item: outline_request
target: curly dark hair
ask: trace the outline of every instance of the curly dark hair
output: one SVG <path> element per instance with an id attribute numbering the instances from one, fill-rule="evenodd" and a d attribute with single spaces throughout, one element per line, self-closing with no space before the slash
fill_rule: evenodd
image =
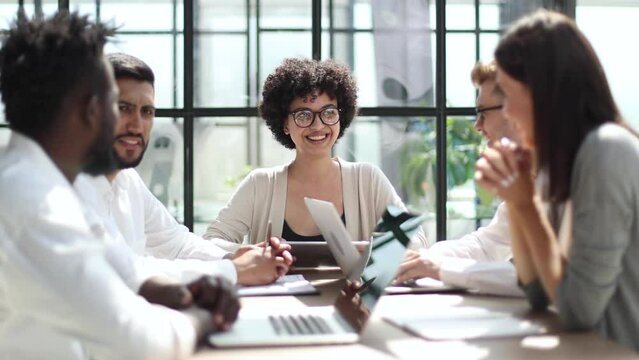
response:
<path id="1" fill-rule="evenodd" d="M 114 29 L 89 21 L 87 16 L 61 11 L 48 18 L 37 16 L 29 20 L 21 9 L 4 38 L 0 56 L 0 91 L 5 107 L 6 118 L 11 128 L 33 138 L 38 138 L 52 127 L 65 98 L 82 87 L 87 89 L 100 96 L 104 96 L 108 88 L 107 66 L 103 59 L 103 48 L 108 38 L 114 34 Z"/>
<path id="2" fill-rule="evenodd" d="M 357 86 L 347 67 L 338 63 L 331 59 L 320 61 L 303 58 L 288 58 L 268 76 L 263 86 L 262 101 L 258 107 L 260 115 L 266 122 L 275 139 L 287 148 L 294 149 L 295 145 L 290 136 L 284 133 L 284 123 L 288 116 L 290 103 L 297 97 L 302 97 L 308 95 L 315 90 L 319 91 L 337 99 L 337 105 L 340 110 L 340 131 L 338 135 L 338 139 L 342 137 L 345 131 L 350 125 L 357 111 Z"/>

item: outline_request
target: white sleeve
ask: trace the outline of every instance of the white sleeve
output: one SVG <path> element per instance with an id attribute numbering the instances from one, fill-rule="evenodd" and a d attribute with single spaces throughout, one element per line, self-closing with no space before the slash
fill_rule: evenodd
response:
<path id="1" fill-rule="evenodd" d="M 146 187 L 140 178 L 136 177 L 137 182 L 136 186 L 139 186 L 144 198 L 146 249 L 147 254 L 158 258 L 177 259 L 221 260 L 229 251 L 222 249 L 213 242 L 204 239 L 190 232 L 188 228 L 178 223 L 171 215 L 166 208 Z"/>
<path id="2" fill-rule="evenodd" d="M 508 261 L 478 262 L 471 259 L 444 257 L 440 259 L 440 280 L 446 284 L 474 290 L 480 293 L 507 296 L 523 297 L 524 293 L 519 287 L 517 283 L 517 274 L 514 265 Z"/>
<path id="3" fill-rule="evenodd" d="M 107 261 L 129 288 L 136 293 L 138 293 L 141 286 L 153 273 L 143 271 L 142 267 L 137 265 L 137 261 L 138 255 L 134 253 L 130 246 L 127 243 L 114 241 L 106 245 L 105 252 L 105 257 Z"/>
<path id="4" fill-rule="evenodd" d="M 178 259 L 170 260 L 157 258 L 149 256 L 139 256 L 136 264 L 140 273 L 150 276 L 160 275 L 169 277 L 184 283 L 188 283 L 195 280 L 203 275 L 208 275 L 224 277 L 233 284 L 237 284 L 237 273 L 234 265 L 231 260 L 225 260 L 205 261 L 194 259 Z"/>
<path id="5" fill-rule="evenodd" d="M 122 279 L 133 291 L 137 293 L 140 287 L 148 277 L 137 270 L 136 261 L 137 256 L 132 248 L 126 243 L 112 217 L 108 216 L 109 212 L 106 209 L 105 204 L 98 199 L 98 192 L 96 192 L 96 188 L 92 183 L 97 179 L 91 179 L 87 174 L 80 174 L 73 183 L 73 187 L 83 206 L 84 213 L 88 223 L 94 223 L 101 224 L 108 232 L 104 235 L 109 239 L 106 241 L 105 258 Z"/>
<path id="6" fill-rule="evenodd" d="M 104 359 L 185 359 L 193 353 L 196 341 L 196 334 L 190 320 L 181 313 L 162 307 L 151 305 L 128 288 L 104 257 L 104 244 L 95 239 L 105 231 L 92 225 L 90 233 L 86 224 L 78 224 L 73 216 L 61 216 L 38 208 L 36 219 L 24 219 L 24 224 L 14 228 L 16 232 L 0 240 L 0 256 L 3 260 L 2 280 L 6 283 L 6 302 L 12 305 L 12 315 L 31 319 L 30 324 L 44 324 L 60 333 L 80 340 L 90 357 Z M 7 332 L 19 342 L 21 334 L 31 342 L 28 328 L 17 327 Z"/>
<path id="7" fill-rule="evenodd" d="M 476 260 L 477 261 L 502 261 L 510 259 L 512 252 L 510 242 L 510 233 L 506 205 L 503 203 L 499 205 L 495 215 L 489 225 L 481 228 L 456 240 L 439 241 L 428 249 L 429 253 L 434 256 L 456 257 Z"/>

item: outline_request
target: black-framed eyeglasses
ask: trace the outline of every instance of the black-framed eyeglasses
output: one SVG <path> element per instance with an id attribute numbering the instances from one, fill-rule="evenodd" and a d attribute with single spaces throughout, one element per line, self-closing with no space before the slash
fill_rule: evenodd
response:
<path id="1" fill-rule="evenodd" d="M 476 113 L 476 115 L 480 115 L 486 112 L 494 110 L 499 110 L 503 108 L 503 105 L 496 105 L 494 106 L 487 107 L 481 108 L 477 108 L 475 109 Z"/>
<path id="2" fill-rule="evenodd" d="M 312 111 L 309 109 L 302 109 L 290 112 L 289 115 L 292 115 L 295 123 L 298 127 L 302 128 L 306 128 L 311 126 L 314 121 L 316 114 L 319 115 L 320 121 L 324 124 L 328 126 L 334 125 L 339 122 L 340 118 L 340 109 L 333 106 L 329 106 L 317 112 Z"/>

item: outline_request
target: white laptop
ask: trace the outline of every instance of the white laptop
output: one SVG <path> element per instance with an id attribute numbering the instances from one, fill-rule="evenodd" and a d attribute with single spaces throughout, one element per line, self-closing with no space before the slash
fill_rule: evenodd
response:
<path id="1" fill-rule="evenodd" d="M 357 342 L 359 335 L 387 285 L 391 282 L 405 254 L 406 244 L 396 239 L 393 233 L 389 231 L 372 240 L 370 258 L 361 275 L 361 280 L 369 285 L 360 292 L 363 308 L 353 309 L 343 304 L 352 304 L 339 295 L 332 306 L 310 307 L 292 310 L 284 308 L 276 309 L 261 308 L 241 309 L 238 318 L 230 331 L 209 335 L 208 340 L 212 346 L 222 347 L 271 346 L 352 343 Z M 415 234 L 421 220 L 416 221 L 406 220 L 407 225 L 401 229 L 409 236 Z M 344 226 L 338 216 L 338 222 L 332 225 L 333 227 Z"/>
<path id="2" fill-rule="evenodd" d="M 353 240 L 343 224 L 339 215 L 334 205 L 330 202 L 306 197 L 304 200 L 309 211 L 313 219 L 325 240 L 329 249 L 333 255 L 338 266 L 340 267 L 346 278 L 352 281 L 359 281 L 370 256 L 371 250 L 370 245 L 364 248 L 362 252 L 358 251 Z"/>

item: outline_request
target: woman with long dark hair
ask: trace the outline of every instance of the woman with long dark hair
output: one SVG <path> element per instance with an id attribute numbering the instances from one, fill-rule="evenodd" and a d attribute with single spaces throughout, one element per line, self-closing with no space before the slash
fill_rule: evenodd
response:
<path id="1" fill-rule="evenodd" d="M 504 199 L 508 206 L 514 260 L 520 281 L 533 307 L 542 308 L 550 302 L 555 304 L 563 321 L 569 328 L 592 329 L 639 351 L 639 263 L 635 258 L 639 251 L 639 138 L 623 121 L 615 104 L 602 67 L 590 44 L 571 19 L 561 14 L 548 11 L 540 11 L 518 21 L 503 37 L 495 52 L 498 69 L 497 83 L 504 95 L 504 113 L 518 131 L 521 140 L 518 145 L 504 138 L 485 151 L 477 164 L 476 180 L 481 185 Z"/>

